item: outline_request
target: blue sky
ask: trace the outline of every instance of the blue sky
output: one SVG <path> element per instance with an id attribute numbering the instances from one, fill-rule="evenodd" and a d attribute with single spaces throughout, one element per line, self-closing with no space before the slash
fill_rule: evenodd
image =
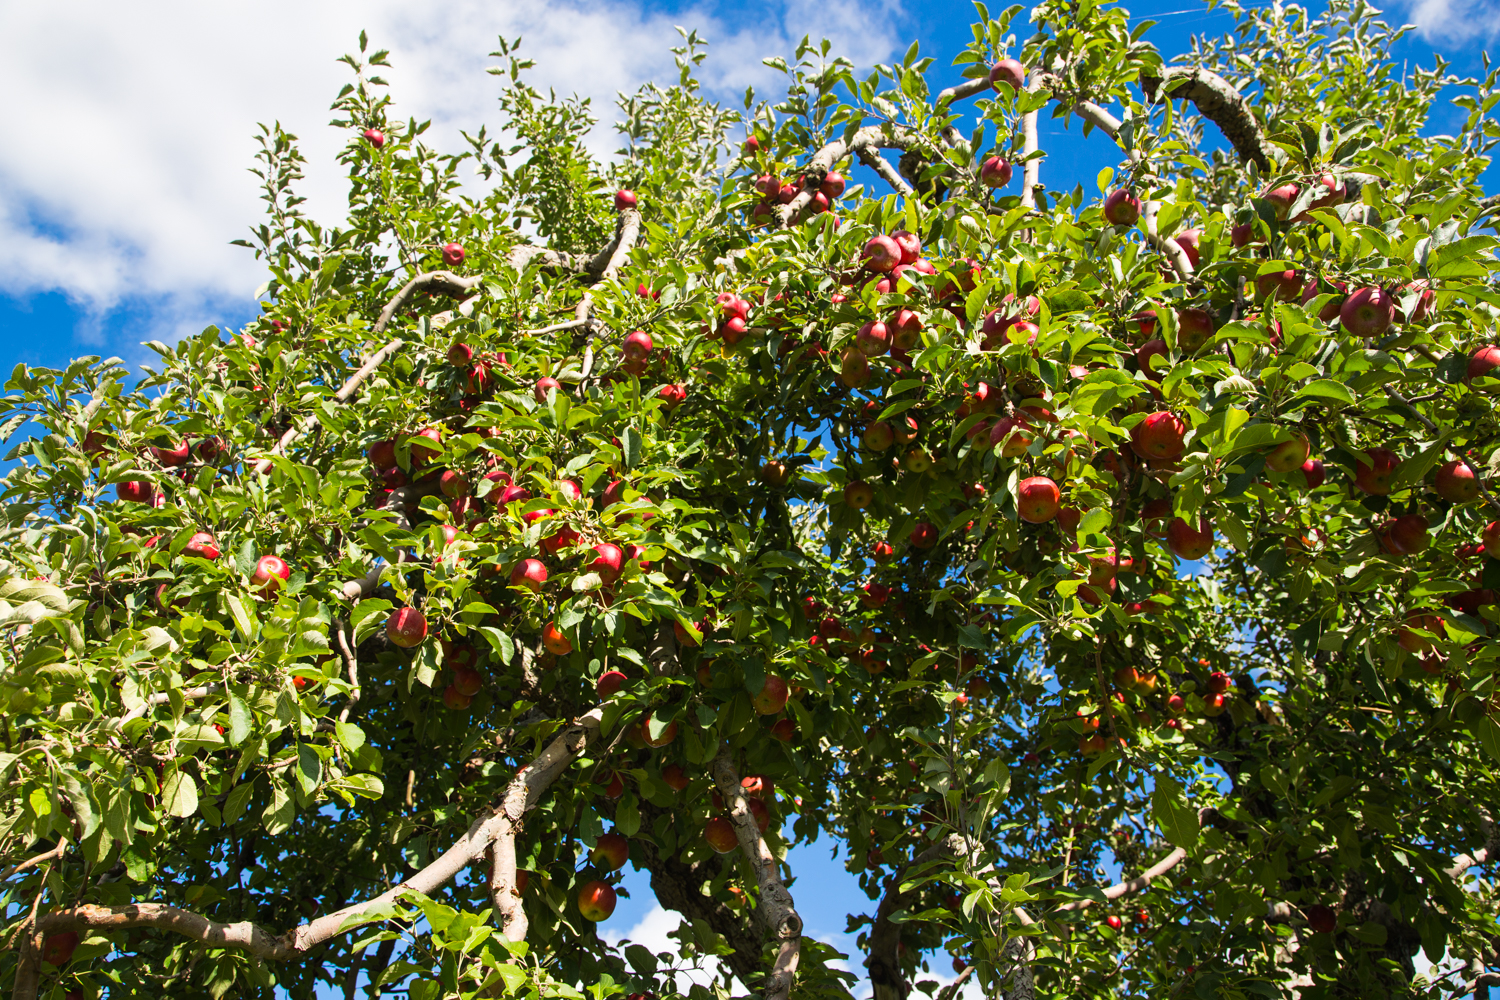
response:
<path id="1" fill-rule="evenodd" d="M 494 121 L 495 82 L 482 73 L 495 36 L 525 37 L 524 53 L 538 60 L 535 84 L 590 95 L 604 120 L 598 148 L 610 149 L 611 94 L 651 79 L 670 79 L 674 24 L 699 29 L 712 44 L 706 74 L 712 95 L 735 107 L 747 81 L 767 96 L 776 76 L 759 64 L 765 55 L 787 55 L 803 34 L 826 35 L 859 65 L 898 58 L 914 38 L 936 59 L 938 87 L 959 79 L 948 63 L 970 38 L 971 4 L 954 0 L 871 3 L 858 0 L 777 0 L 767 3 L 691 3 L 560 0 L 542 5 L 453 0 L 438 6 L 390 0 L 357 3 L 266 0 L 253 5 L 202 4 L 196 0 L 150 0 L 144 5 L 83 0 L 68 4 L 11 4 L 0 7 L 0 91 L 8 95 L 7 141 L 0 145 L 0 361 L 55 366 L 84 353 L 144 360 L 143 339 L 175 340 L 212 323 L 234 327 L 258 313 L 254 295 L 263 278 L 248 252 L 227 245 L 260 216 L 251 164 L 256 123 L 277 119 L 302 136 L 311 165 L 304 189 L 314 215 L 336 220 L 341 194 L 332 155 L 344 138 L 326 125 L 328 104 L 346 76 L 333 60 L 369 28 L 373 47 L 391 47 L 397 112 L 434 119 L 434 142 L 457 150 L 457 129 Z M 1424 30 L 1403 44 L 1400 56 L 1427 66 L 1440 51 L 1459 73 L 1479 73 L 1479 52 L 1497 28 L 1496 3 L 1458 0 L 1405 0 L 1388 11 L 1391 21 L 1415 20 Z M 792 852 L 798 903 L 810 932 L 841 944 L 845 913 L 873 909 L 824 843 Z M 1081 183 L 1091 194 L 1098 169 L 1119 159 L 1106 139 L 1061 134 L 1058 122 L 1044 121 L 1042 145 L 1049 153 L 1042 180 L 1055 190 Z M 1153 0 L 1129 4 L 1132 14 L 1161 22 L 1148 36 L 1169 57 L 1187 49 L 1190 34 L 1223 32 L 1230 19 L 1189 0 Z M 663 934 L 644 875 L 632 872 L 624 881 L 633 894 L 606 926 L 618 933 Z"/>

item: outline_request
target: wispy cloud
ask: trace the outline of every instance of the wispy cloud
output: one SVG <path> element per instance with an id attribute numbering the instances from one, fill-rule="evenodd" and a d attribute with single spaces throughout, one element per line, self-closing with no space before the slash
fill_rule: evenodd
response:
<path id="1" fill-rule="evenodd" d="M 1449 44 L 1494 39 L 1500 32 L 1500 5 L 1491 0 L 1403 0 L 1399 7 L 1425 40 L 1438 44 Z"/>
<path id="2" fill-rule="evenodd" d="M 8 97 L 8 141 L 0 145 L 0 293 L 15 297 L 60 290 L 95 317 L 129 301 L 162 301 L 174 327 L 213 303 L 242 302 L 247 311 L 265 274 L 248 252 L 228 245 L 262 215 L 255 179 L 249 173 L 257 123 L 278 120 L 300 137 L 311 167 L 302 192 L 320 220 L 338 221 L 345 194 L 333 154 L 349 137 L 327 127 L 329 102 L 348 76 L 335 57 L 354 48 L 359 31 L 368 28 L 372 44 L 392 49 L 391 83 L 397 114 L 434 120 L 433 142 L 458 150 L 457 129 L 496 123 L 497 80 L 483 73 L 496 36 L 524 37 L 523 54 L 536 60 L 533 84 L 593 98 L 601 123 L 596 149 L 613 150 L 613 96 L 651 79 L 675 79 L 670 47 L 680 41 L 674 23 L 697 29 L 712 42 L 706 80 L 713 96 L 734 101 L 747 83 L 773 86 L 776 74 L 759 64 L 765 54 L 787 54 L 804 34 L 833 37 L 838 51 L 864 63 L 887 59 L 905 47 L 900 6 L 841 0 L 781 0 L 729 16 L 708 5 L 667 17 L 638 3 L 573 0 L 531 5 L 462 0 L 419 7 L 397 0 L 357 4 L 267 0 L 250 6 L 161 0 L 145 7 L 94 0 L 65 4 L 0 5 L 0 90 Z"/>

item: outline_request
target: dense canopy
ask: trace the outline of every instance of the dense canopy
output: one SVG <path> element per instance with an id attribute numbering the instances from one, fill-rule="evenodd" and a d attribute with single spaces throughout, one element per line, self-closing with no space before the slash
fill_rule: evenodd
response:
<path id="1" fill-rule="evenodd" d="M 679 79 L 620 99 L 622 152 L 604 164 L 589 153 L 592 107 L 531 89 L 516 41 L 496 52 L 503 128 L 454 153 L 424 145 L 425 121 L 398 119 L 364 38 L 336 106 L 350 201 L 338 226 L 303 214 L 296 137 L 266 127 L 258 164 L 268 215 L 244 243 L 270 270 L 263 317 L 231 335 L 214 328 L 169 347 L 144 377 L 100 357 L 11 373 L 2 417 L 11 440 L 0 551 L 2 984 L 13 998 L 346 996 L 401 990 L 412 998 L 642 996 L 848 997 L 861 966 L 880 1000 L 979 986 L 990 997 L 1452 997 L 1500 983 L 1495 891 L 1500 515 L 1494 208 L 1478 184 L 1497 137 L 1495 73 L 1478 82 L 1392 61 L 1397 32 L 1363 3 L 1231 9 L 1236 30 L 1171 59 L 1120 6 L 1045 0 L 1030 13 L 978 11 L 959 86 L 934 93 L 918 50 L 863 77 L 825 43 L 799 46 L 783 99 L 723 109 L 701 95 L 702 39 L 684 34 Z M 840 841 L 869 898 L 850 900 L 856 956 L 804 936 L 787 847 L 824 836 Z M 675 954 L 607 945 L 599 933 L 626 863 L 684 920 Z M 1050 188 L 1038 117 L 1116 140 L 1094 190 Z M 712 990 L 676 975 L 695 966 L 718 975 Z"/>

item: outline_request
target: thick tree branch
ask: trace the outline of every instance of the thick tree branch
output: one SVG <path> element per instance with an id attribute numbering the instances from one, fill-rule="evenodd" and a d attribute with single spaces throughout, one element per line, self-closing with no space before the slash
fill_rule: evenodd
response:
<path id="1" fill-rule="evenodd" d="M 514 826 L 570 764 L 579 757 L 597 735 L 604 708 L 599 705 L 559 734 L 532 763 L 522 768 L 507 786 L 500 805 L 475 821 L 464 835 L 427 867 L 378 896 L 318 918 L 278 936 L 250 922 L 223 924 L 178 907 L 145 903 L 108 907 L 88 904 L 51 911 L 36 920 L 37 936 L 68 930 L 115 930 L 146 926 L 176 933 L 216 947 L 241 949 L 261 960 L 281 961 L 298 959 L 315 947 L 353 929 L 387 917 L 386 911 L 408 891 L 429 896 L 475 860 L 501 832 L 513 835 Z M 18 974 L 13 1000 L 35 1000 L 35 985 L 28 994 L 21 990 L 23 977 Z"/>
<path id="2" fill-rule="evenodd" d="M 1023 183 L 1020 198 L 1022 206 L 1028 209 L 1035 209 L 1037 202 L 1037 191 L 1039 184 L 1040 157 L 1032 156 L 1039 150 L 1038 123 L 1038 112 L 1034 110 L 1022 116 L 1023 156 Z M 1027 91 L 1033 91 L 1042 87 L 1044 78 L 1041 74 L 1033 74 L 1027 82 Z"/>
<path id="3" fill-rule="evenodd" d="M 742 852 L 756 875 L 759 892 L 758 912 L 765 926 L 779 943 L 778 952 L 763 983 L 764 1000 L 785 1000 L 789 997 L 799 960 L 802 922 L 794 907 L 792 896 L 781 881 L 775 857 L 771 853 L 760 833 L 726 746 L 712 763 L 712 773 L 719 792 L 726 803 Z"/>
<path id="4" fill-rule="evenodd" d="M 897 192 L 903 196 L 908 196 L 913 193 L 913 189 L 892 165 L 869 146 L 861 146 L 854 151 L 862 163 L 871 168 Z"/>
<path id="5" fill-rule="evenodd" d="M 1248 101 L 1222 76 L 1200 67 L 1166 69 L 1160 77 L 1142 76 L 1141 85 L 1148 102 L 1154 103 L 1163 98 L 1176 98 L 1191 101 L 1203 117 L 1213 122 L 1229 141 L 1243 161 L 1254 162 L 1265 172 L 1279 159 L 1275 147 L 1267 141 Z"/>
<path id="6" fill-rule="evenodd" d="M 902 125 L 870 125 L 859 129 L 847 143 L 841 138 L 833 140 L 813 155 L 804 171 L 805 183 L 803 188 L 789 204 L 781 207 L 779 218 L 781 226 L 785 227 L 801 217 L 821 183 L 833 166 L 851 154 L 863 156 L 862 152 L 885 148 L 907 150 L 917 143 L 917 135 Z"/>
<path id="7" fill-rule="evenodd" d="M 899 868 L 878 908 L 868 941 L 866 965 L 874 991 L 874 1000 L 906 1000 L 911 987 L 902 974 L 899 962 L 900 925 L 892 921 L 894 915 L 910 906 L 918 890 L 900 891 L 909 870 L 941 858 L 957 858 L 969 849 L 965 837 L 955 833 L 946 836 Z"/>
<path id="8" fill-rule="evenodd" d="M 1154 880 L 1169 871 L 1187 857 L 1187 851 L 1181 848 L 1175 848 L 1159 862 L 1135 878 L 1108 887 L 1103 890 L 1103 895 L 1111 901 L 1143 890 Z M 1054 909 L 1054 913 L 1082 910 L 1093 904 L 1092 899 L 1079 899 L 1060 905 Z"/>
<path id="9" fill-rule="evenodd" d="M 1182 246 L 1174 239 L 1162 237 L 1158 232 L 1157 217 L 1160 207 L 1160 202 L 1149 200 L 1143 204 L 1142 219 L 1147 240 L 1152 246 L 1167 257 L 1180 280 L 1186 282 L 1194 273 L 1194 268 Z"/>

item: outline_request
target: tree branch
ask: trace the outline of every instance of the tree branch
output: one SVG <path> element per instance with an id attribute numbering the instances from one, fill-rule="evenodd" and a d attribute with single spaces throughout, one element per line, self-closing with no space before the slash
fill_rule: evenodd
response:
<path id="1" fill-rule="evenodd" d="M 1103 895 L 1111 901 L 1143 890 L 1155 879 L 1169 871 L 1187 857 L 1187 851 L 1181 848 L 1175 848 L 1159 862 L 1135 878 L 1108 887 L 1103 890 Z M 1052 910 L 1055 913 L 1083 910 L 1094 903 L 1092 899 L 1079 899 L 1061 905 Z"/>
<path id="2" fill-rule="evenodd" d="M 1160 236 L 1157 225 L 1157 214 L 1160 208 L 1160 202 L 1148 199 L 1143 206 L 1142 219 L 1147 240 L 1151 245 L 1166 256 L 1181 280 L 1185 282 L 1194 274 L 1194 268 L 1182 246 L 1173 239 Z"/>
<path id="3" fill-rule="evenodd" d="M 792 896 L 781 881 L 776 861 L 760 834 L 726 744 L 712 764 L 712 773 L 720 794 L 726 803 L 742 852 L 756 875 L 759 891 L 758 911 L 766 927 L 780 943 L 777 955 L 763 983 L 764 1000 L 785 1000 L 789 997 L 799 960 L 802 922 L 794 907 Z"/>
<path id="4" fill-rule="evenodd" d="M 345 624 L 341 620 L 336 626 L 336 636 L 341 654 L 346 667 L 347 676 L 352 687 L 347 700 L 339 715 L 339 722 L 346 722 L 350 713 L 361 697 L 357 658 L 349 643 Z"/>
<path id="5" fill-rule="evenodd" d="M 144 926 L 170 931 L 216 947 L 241 949 L 262 960 L 281 961 L 298 959 L 313 948 L 355 928 L 385 918 L 387 909 L 409 891 L 429 896 L 477 858 L 501 832 L 513 836 L 514 827 L 524 813 L 534 807 L 542 794 L 597 736 L 604 709 L 600 705 L 578 719 L 554 739 L 532 763 L 522 768 L 507 786 L 500 805 L 475 821 L 465 834 L 426 868 L 376 897 L 323 916 L 276 936 L 251 922 L 218 923 L 191 911 L 161 904 L 142 903 L 111 907 L 88 904 L 51 911 L 37 919 L 37 935 L 69 930 L 115 930 Z M 31 994 L 20 993 L 20 976 L 13 1000 L 34 1000 L 35 988 Z"/>
<path id="6" fill-rule="evenodd" d="M 1276 148 L 1268 142 L 1247 100 L 1222 76 L 1200 67 L 1166 69 L 1161 77 L 1143 76 L 1140 82 L 1148 102 L 1154 103 L 1163 98 L 1177 98 L 1191 101 L 1203 117 L 1213 122 L 1230 142 L 1243 161 L 1254 162 L 1265 172 L 1279 159 Z"/>
<path id="7" fill-rule="evenodd" d="M 28 869 L 62 857 L 69 843 L 67 837 L 60 837 L 56 845 L 47 851 L 20 862 L 7 870 L 0 876 L 0 881 L 5 881 L 17 874 Z"/>
<path id="8" fill-rule="evenodd" d="M 153 707 L 170 702 L 172 691 L 154 693 L 146 697 L 141 704 L 127 712 L 120 720 L 120 728 L 134 719 L 144 716 Z M 223 690 L 222 683 L 212 683 L 207 685 L 176 690 L 185 699 L 195 699 L 207 697 Z"/>
<path id="9" fill-rule="evenodd" d="M 895 914 L 909 905 L 916 894 L 916 889 L 903 892 L 899 889 L 908 871 L 943 857 L 957 858 L 968 850 L 968 844 L 964 836 L 954 833 L 948 835 L 899 868 L 879 906 L 870 933 L 866 964 L 874 991 L 874 1000 L 906 1000 L 911 988 L 901 972 L 899 961 L 900 927 L 891 920 Z"/>
<path id="10" fill-rule="evenodd" d="M 790 203 L 780 208 L 779 223 L 782 227 L 790 225 L 793 220 L 800 218 L 824 178 L 834 165 L 852 153 L 863 157 L 861 151 L 888 148 L 906 150 L 916 143 L 916 134 L 903 126 L 888 124 L 862 127 L 846 142 L 841 138 L 828 143 L 814 154 L 804 172 L 806 183 Z"/>

